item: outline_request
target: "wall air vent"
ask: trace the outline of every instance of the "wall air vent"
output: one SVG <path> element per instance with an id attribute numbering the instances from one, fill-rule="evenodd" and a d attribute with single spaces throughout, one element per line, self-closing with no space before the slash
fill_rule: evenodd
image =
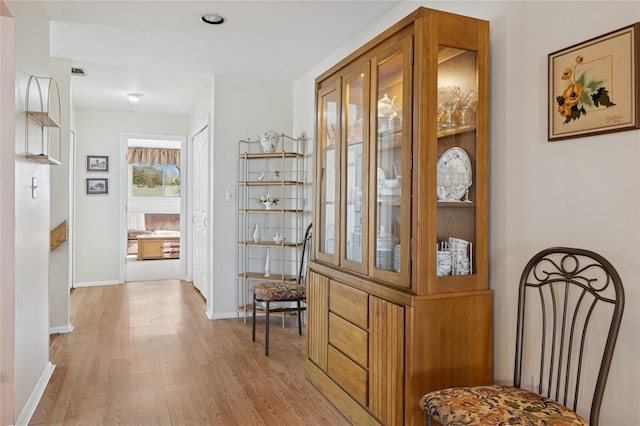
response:
<path id="1" fill-rule="evenodd" d="M 86 77 L 86 73 L 84 69 L 83 68 L 73 67 L 71 69 L 71 74 L 74 76 Z"/>

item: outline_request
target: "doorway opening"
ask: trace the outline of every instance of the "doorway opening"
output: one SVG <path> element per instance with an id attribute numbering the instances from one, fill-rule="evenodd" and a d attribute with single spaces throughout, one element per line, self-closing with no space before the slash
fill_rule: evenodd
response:
<path id="1" fill-rule="evenodd" d="M 123 138 L 124 158 L 125 166 L 123 175 L 124 195 L 122 205 L 125 218 L 125 227 L 122 231 L 125 248 L 125 260 L 124 281 L 138 281 L 184 279 L 183 222 L 183 172 L 181 150 L 185 138 L 134 135 Z"/>

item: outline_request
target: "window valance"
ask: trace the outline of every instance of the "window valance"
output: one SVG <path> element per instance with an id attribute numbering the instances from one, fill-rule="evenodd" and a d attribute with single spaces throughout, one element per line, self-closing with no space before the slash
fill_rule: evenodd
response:
<path id="1" fill-rule="evenodd" d="M 131 164 L 137 163 L 144 164 L 151 164 L 174 165 L 180 166 L 180 149 L 158 148 L 132 147 L 128 149 L 128 163 Z"/>

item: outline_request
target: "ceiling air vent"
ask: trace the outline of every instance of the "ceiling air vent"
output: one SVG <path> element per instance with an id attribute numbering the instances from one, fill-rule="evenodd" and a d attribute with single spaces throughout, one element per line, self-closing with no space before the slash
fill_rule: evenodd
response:
<path id="1" fill-rule="evenodd" d="M 86 73 L 84 69 L 83 68 L 73 67 L 71 69 L 71 74 L 74 76 L 86 77 Z"/>

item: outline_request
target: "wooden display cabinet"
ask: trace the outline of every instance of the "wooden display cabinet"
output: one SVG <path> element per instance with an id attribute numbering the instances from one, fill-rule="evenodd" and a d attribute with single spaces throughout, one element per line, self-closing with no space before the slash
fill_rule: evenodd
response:
<path id="1" fill-rule="evenodd" d="M 491 383 L 492 295 L 488 287 L 488 59 L 489 24 L 485 21 L 421 7 L 316 78 L 316 182 L 314 220 L 314 260 L 309 264 L 308 293 L 308 345 L 307 376 L 354 424 L 422 424 L 424 420 L 417 401 L 430 390 L 451 386 Z"/>

